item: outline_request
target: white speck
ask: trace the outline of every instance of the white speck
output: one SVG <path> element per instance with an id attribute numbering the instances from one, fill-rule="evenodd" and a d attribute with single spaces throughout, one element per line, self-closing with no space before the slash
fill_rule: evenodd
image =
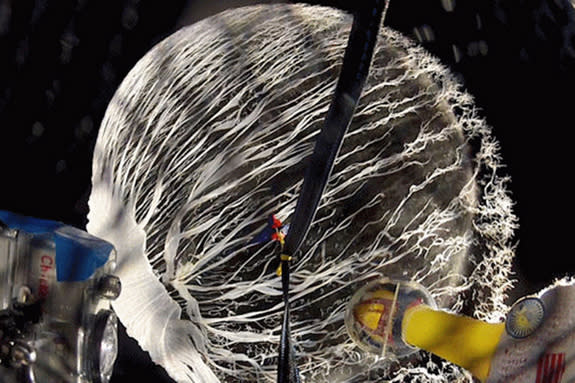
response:
<path id="1" fill-rule="evenodd" d="M 566 9 L 565 8 L 565 2 L 561 0 L 554 0 L 555 5 L 558 7 L 562 10 Z M 573 0 L 570 1 L 571 5 L 575 7 L 575 1 Z"/>
<path id="2" fill-rule="evenodd" d="M 467 55 L 472 57 L 477 55 L 479 52 L 478 43 L 475 41 L 471 41 L 467 46 Z"/>
<path id="3" fill-rule="evenodd" d="M 479 41 L 474 41 L 469 43 L 467 49 L 467 54 L 470 56 L 484 55 L 483 56 L 487 55 L 488 51 L 488 46 L 486 41 L 482 40 Z"/>
<path id="4" fill-rule="evenodd" d="M 27 59 L 28 58 L 30 49 L 29 44 L 28 38 L 24 38 L 18 45 L 15 54 L 15 61 L 20 65 L 24 63 Z"/>
<path id="5" fill-rule="evenodd" d="M 421 27 L 422 29 L 423 35 L 425 40 L 428 41 L 433 41 L 435 40 L 435 36 L 434 31 L 429 25 L 426 24 Z"/>
<path id="6" fill-rule="evenodd" d="M 56 79 L 55 78 L 52 82 L 52 90 L 55 94 L 60 92 L 62 87 L 61 84 L 60 80 Z"/>
<path id="7" fill-rule="evenodd" d="M 121 33 L 117 33 L 112 39 L 109 45 L 109 51 L 110 55 L 114 56 L 118 56 L 121 54 L 123 45 L 123 37 Z"/>
<path id="8" fill-rule="evenodd" d="M 478 43 L 478 49 L 480 54 L 484 56 L 487 55 L 488 51 L 488 45 L 486 41 L 482 40 L 481 39 Z"/>
<path id="9" fill-rule="evenodd" d="M 528 61 L 528 55 L 527 50 L 523 47 L 522 47 L 519 52 L 519 57 L 522 62 L 524 62 Z"/>
<path id="10" fill-rule="evenodd" d="M 414 27 L 413 30 L 413 32 L 417 40 L 421 42 L 423 41 L 423 38 L 420 32 L 418 27 Z"/>
<path id="11" fill-rule="evenodd" d="M 441 0 L 442 5 L 445 10 L 445 11 L 450 12 L 454 11 L 455 5 L 455 0 Z"/>
<path id="12" fill-rule="evenodd" d="M 506 24 L 508 20 L 507 19 L 507 15 L 505 10 L 500 6 L 499 6 L 495 8 L 494 12 L 496 17 L 501 23 Z"/>
<path id="13" fill-rule="evenodd" d="M 77 139 L 84 139 L 88 137 L 90 137 L 89 136 L 93 129 L 94 124 L 92 119 L 91 116 L 86 116 L 81 119 L 81 120 L 78 127 L 77 127 L 75 131 L 75 135 Z"/>
<path id="14" fill-rule="evenodd" d="M 45 98 L 46 102 L 48 105 L 52 105 L 54 103 L 55 97 L 55 92 L 50 89 L 46 89 L 45 92 Z"/>
<path id="15" fill-rule="evenodd" d="M 122 26 L 126 29 L 130 30 L 134 28 L 138 22 L 139 16 L 137 11 L 136 8 L 132 7 L 126 7 L 122 15 Z"/>
<path id="16" fill-rule="evenodd" d="M 78 44 L 79 46 L 80 40 L 74 32 L 74 26 L 72 22 L 68 26 L 66 31 L 61 35 L 60 40 L 61 49 L 60 56 L 60 61 L 65 64 L 69 63 L 71 60 L 73 51 Z"/>
<path id="17" fill-rule="evenodd" d="M 60 39 L 61 44 L 64 45 L 68 46 L 72 48 L 78 45 L 80 41 L 78 37 L 75 35 L 73 31 L 67 31 L 62 34 L 62 35 Z"/>
<path id="18" fill-rule="evenodd" d="M 91 116 L 86 116 L 81 120 L 80 125 L 81 130 L 86 133 L 90 133 L 92 131 L 94 124 L 92 119 Z"/>
<path id="19" fill-rule="evenodd" d="M 64 171 L 66 169 L 67 165 L 66 161 L 64 160 L 59 160 L 56 164 L 55 169 L 56 173 L 60 173 Z"/>
<path id="20" fill-rule="evenodd" d="M 460 49 L 454 44 L 452 44 L 452 48 L 455 61 L 457 64 L 461 59 L 462 55 Z"/>
<path id="21" fill-rule="evenodd" d="M 419 27 L 415 27 L 413 30 L 414 34 L 418 41 L 422 42 L 426 41 L 430 42 L 435 40 L 435 36 L 434 31 L 432 27 L 426 24 L 423 25 Z"/>
<path id="22" fill-rule="evenodd" d="M 0 36 L 4 35 L 4 34 L 8 33 L 10 26 L 10 21 L 12 13 L 10 4 L 4 2 L 0 4 Z"/>
<path id="23" fill-rule="evenodd" d="M 45 128 L 41 122 L 37 121 L 33 124 L 32 129 L 32 135 L 36 137 L 41 137 L 43 134 L 45 130 Z"/>
<path id="24" fill-rule="evenodd" d="M 78 11 L 80 11 L 85 7 L 88 0 L 77 0 L 76 9 Z"/>
<path id="25" fill-rule="evenodd" d="M 103 81 L 109 82 L 113 82 L 115 79 L 116 75 L 111 62 L 110 61 L 106 61 L 102 66 L 100 72 L 101 78 L 105 80 Z"/>

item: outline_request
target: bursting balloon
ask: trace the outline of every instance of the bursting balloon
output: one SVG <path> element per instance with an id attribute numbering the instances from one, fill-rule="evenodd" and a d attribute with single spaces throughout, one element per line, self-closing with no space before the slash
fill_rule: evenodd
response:
<path id="1" fill-rule="evenodd" d="M 265 5 L 229 10 L 180 30 L 157 45 L 131 70 L 111 101 L 100 130 L 94 154 L 88 231 L 114 244 L 118 252 L 118 272 L 124 287 L 113 307 L 129 333 L 178 382 L 275 381 L 282 312 L 281 282 L 276 273 L 278 237 L 288 232 L 305 168 L 332 96 L 351 23 L 351 16 L 330 8 L 301 5 Z M 411 354 L 408 359 L 386 358 L 361 350 L 350 336 L 345 325 L 346 309 L 355 293 L 371 282 L 384 278 L 400 279 L 423 285 L 437 306 L 484 320 L 500 320 L 506 311 L 504 296 L 513 284 L 509 280 L 516 222 L 496 140 L 473 104 L 473 100 L 439 61 L 397 32 L 382 27 L 368 79 L 309 234 L 291 263 L 291 327 L 297 363 L 304 381 L 400 382 L 409 375 L 423 382 L 462 380 L 468 375 L 448 363 L 432 361 L 422 353 Z"/>

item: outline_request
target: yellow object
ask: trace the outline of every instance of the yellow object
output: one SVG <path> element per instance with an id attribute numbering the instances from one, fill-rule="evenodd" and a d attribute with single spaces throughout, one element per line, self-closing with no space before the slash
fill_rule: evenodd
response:
<path id="1" fill-rule="evenodd" d="M 365 304 L 363 305 L 358 305 L 356 308 L 355 313 L 357 317 L 361 318 L 361 321 L 364 326 L 373 331 L 377 329 L 379 325 L 381 318 L 385 312 L 385 307 L 380 304 Z"/>
<path id="2" fill-rule="evenodd" d="M 490 364 L 505 327 L 504 323 L 496 324 L 487 323 L 472 318 L 453 314 L 433 309 L 425 305 L 420 305 L 406 310 L 402 323 L 403 333 L 403 339 L 409 344 L 430 352 L 466 369 L 481 381 L 485 381 L 489 373 Z"/>
<path id="3" fill-rule="evenodd" d="M 292 259 L 292 257 L 288 255 L 282 254 L 280 256 L 280 260 L 283 261 L 291 261 Z M 282 274 L 282 264 L 281 261 L 276 270 L 276 274 L 277 276 L 281 276 Z"/>
<path id="4" fill-rule="evenodd" d="M 285 244 L 285 234 L 278 230 L 276 230 L 276 235 L 280 244 L 282 248 L 282 250 Z"/>
<path id="5" fill-rule="evenodd" d="M 394 297 L 393 293 L 383 290 L 377 290 L 368 295 L 365 299 L 354 307 L 354 316 L 358 322 L 368 329 L 374 332 L 378 330 L 378 328 L 382 327 L 382 319 L 386 318 L 391 314 L 388 312 L 390 309 L 390 304 L 387 305 L 383 302 L 391 302 Z"/>
<path id="6" fill-rule="evenodd" d="M 354 306 L 353 313 L 355 320 L 366 332 L 373 343 L 382 345 L 382 354 L 385 354 L 386 350 L 387 344 L 391 337 L 392 321 L 394 316 L 396 296 L 391 291 L 385 290 L 376 290 L 365 295 L 361 301 Z"/>

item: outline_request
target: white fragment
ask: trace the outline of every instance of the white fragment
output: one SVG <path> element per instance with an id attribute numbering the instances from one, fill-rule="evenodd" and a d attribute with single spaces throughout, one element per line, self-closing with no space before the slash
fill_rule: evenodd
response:
<path id="1" fill-rule="evenodd" d="M 452 50 L 455 62 L 457 63 L 461 60 L 462 56 L 461 52 L 458 46 L 454 44 L 452 44 Z"/>
<path id="2" fill-rule="evenodd" d="M 456 1 L 454 0 L 441 0 L 442 5 L 445 11 L 449 12 L 453 12 L 455 8 Z"/>

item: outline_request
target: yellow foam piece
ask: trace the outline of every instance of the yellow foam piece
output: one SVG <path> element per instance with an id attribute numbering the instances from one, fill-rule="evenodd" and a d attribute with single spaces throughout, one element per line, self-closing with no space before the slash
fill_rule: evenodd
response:
<path id="1" fill-rule="evenodd" d="M 376 301 L 380 299 L 390 300 L 394 298 L 394 294 L 392 292 L 385 290 L 376 290 L 369 293 L 363 301 L 354 307 L 354 314 L 364 326 L 372 330 L 376 330 L 380 324 L 381 318 L 384 315 L 388 315 L 385 311 L 385 305 Z"/>
<path id="2" fill-rule="evenodd" d="M 361 304 L 355 307 L 355 315 L 361 319 L 362 324 L 372 330 L 374 330 L 378 328 L 382 315 L 384 315 L 385 307 L 381 304 Z"/>
<path id="3" fill-rule="evenodd" d="M 503 323 L 496 324 L 488 323 L 468 317 L 433 309 L 425 305 L 421 305 L 407 309 L 402 321 L 403 335 L 404 341 L 411 345 L 428 351 L 468 370 L 476 377 L 482 381 L 486 380 L 489 373 L 490 364 L 505 327 Z"/>

